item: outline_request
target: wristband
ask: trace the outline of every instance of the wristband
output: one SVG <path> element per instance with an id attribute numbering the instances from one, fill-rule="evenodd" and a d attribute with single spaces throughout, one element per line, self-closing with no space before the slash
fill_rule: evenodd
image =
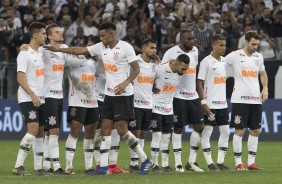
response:
<path id="1" fill-rule="evenodd" d="M 202 102 L 201 103 L 202 105 L 206 104 L 206 100 L 204 99 L 200 101 Z"/>

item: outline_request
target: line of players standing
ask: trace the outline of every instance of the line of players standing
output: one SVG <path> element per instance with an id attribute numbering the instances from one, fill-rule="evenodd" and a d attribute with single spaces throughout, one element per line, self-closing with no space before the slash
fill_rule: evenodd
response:
<path id="1" fill-rule="evenodd" d="M 175 160 L 175 172 L 185 172 L 181 161 L 182 141 L 181 137 L 184 125 L 192 124 L 193 130 L 190 139 L 190 155 L 185 168 L 197 172 L 203 172 L 196 162 L 197 152 L 201 143 L 204 154 L 209 170 L 229 170 L 224 164 L 224 158 L 228 148 L 229 130 L 225 85 L 226 73 L 226 65 L 230 66 L 233 70 L 235 81 L 240 80 L 258 86 L 258 72 L 262 79 L 263 86 L 262 97 L 260 95 L 259 87 L 249 95 L 251 90 L 239 91 L 234 90 L 231 102 L 235 104 L 232 110 L 232 125 L 236 128 L 233 143 L 236 165 L 236 169 L 244 169 L 241 159 L 242 145 L 242 137 L 246 127 L 251 128 L 248 144 L 249 149 L 247 169 L 259 169 L 254 163 L 260 126 L 258 123 L 261 117 L 255 117 L 250 114 L 261 114 L 261 98 L 265 100 L 267 96 L 267 76 L 264 69 L 263 59 L 259 53 L 255 52 L 258 46 L 259 39 L 253 31 L 246 39 L 246 44 L 243 49 L 231 53 L 226 58 L 222 57 L 226 48 L 225 38 L 219 34 L 212 37 L 213 52 L 203 60 L 200 65 L 198 79 L 196 84 L 196 70 L 198 63 L 198 51 L 194 45 L 194 37 L 192 32 L 188 30 L 182 31 L 180 35 L 180 44 L 168 50 L 161 61 L 156 54 L 156 43 L 152 40 L 144 40 L 142 44 L 142 54 L 136 57 L 132 46 L 125 42 L 116 39 L 115 34 L 116 26 L 111 23 L 102 24 L 99 28 L 101 42 L 94 44 L 94 39 L 86 48 L 68 48 L 62 43 L 63 37 L 58 25 L 48 25 L 45 33 L 49 42 L 49 46 L 38 47 L 42 44 L 38 37 L 44 39 L 44 28 L 35 24 L 33 29 L 31 25 L 31 41 L 26 51 L 21 51 L 18 58 L 19 103 L 29 130 L 21 142 L 16 164 L 12 173 L 22 175 L 30 175 L 23 167 L 24 160 L 32 144 L 34 152 L 34 174 L 74 174 L 72 162 L 75 154 L 77 140 L 83 126 L 85 130 L 83 145 L 85 160 L 85 174 L 90 175 L 113 173 L 126 173 L 117 164 L 120 137 L 129 145 L 131 160 L 129 171 L 144 174 L 148 174 L 150 166 L 153 172 L 169 172 L 173 171 L 169 165 L 169 144 L 171 136 Z M 67 67 L 70 84 L 69 97 L 68 120 L 71 125 L 71 131 L 66 142 L 66 170 L 62 169 L 59 162 L 59 148 L 58 141 L 61 118 L 63 93 L 62 84 L 64 67 Z M 218 154 L 217 165 L 212 162 L 209 140 L 214 125 L 219 125 L 220 135 L 218 146 Z M 147 156 L 143 150 L 146 133 L 150 126 L 152 132 L 151 153 L 152 161 Z M 40 125 L 45 124 L 40 113 L 41 109 L 46 108 L 47 121 L 45 125 L 45 137 Z M 35 84 L 41 84 L 40 89 L 32 92 L 33 87 L 30 81 L 38 79 Z M 157 159 L 161 151 L 162 164 L 160 168 Z M 93 169 L 93 154 L 96 162 L 96 170 Z M 139 158 L 143 162 L 140 169 L 138 165 Z M 94 133 L 101 118 L 100 128 Z M 27 79 L 27 83 L 22 82 L 23 77 Z M 96 64 L 91 56 L 96 56 Z M 26 76 L 33 72 L 35 76 Z M 42 157 L 44 152 L 44 159 L 42 168 Z M 238 62 L 240 56 L 243 62 Z M 38 101 L 37 96 L 43 97 Z M 51 169 L 52 162 L 55 170 Z M 255 64 L 248 64 L 254 61 Z"/>

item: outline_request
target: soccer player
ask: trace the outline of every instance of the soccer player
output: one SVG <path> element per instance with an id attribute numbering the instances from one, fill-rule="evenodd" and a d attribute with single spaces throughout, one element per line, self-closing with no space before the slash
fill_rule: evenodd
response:
<path id="1" fill-rule="evenodd" d="M 50 46 L 46 46 L 44 47 L 53 51 L 58 51 L 77 55 L 90 53 L 93 55 L 100 53 L 103 61 L 106 74 L 106 81 L 104 106 L 102 113 L 103 120 L 101 126 L 101 134 L 103 137 L 100 148 L 101 158 L 100 168 L 96 170 L 97 174 L 108 174 L 108 157 L 111 144 L 111 132 L 115 123 L 119 134 L 124 141 L 136 152 L 143 163 L 140 170 L 140 174 L 148 174 L 151 161 L 144 152 L 138 143 L 135 136 L 128 130 L 128 121 L 134 119 L 133 114 L 133 88 L 131 83 L 137 76 L 140 70 L 133 47 L 129 44 L 116 38 L 116 26 L 112 23 L 104 23 L 99 26 L 100 41 L 102 42 L 89 47 L 61 48 L 57 48 Z"/>
<path id="2" fill-rule="evenodd" d="M 205 127 L 202 133 L 202 137 L 201 142 L 202 148 L 206 162 L 210 171 L 216 171 L 220 170 L 222 171 L 229 170 L 229 168 L 223 164 L 224 160 L 228 147 L 228 143 L 230 131 L 229 130 L 228 113 L 226 97 L 226 62 L 224 57 L 221 57 L 224 55 L 226 48 L 226 38 L 222 35 L 214 35 L 211 40 L 212 44 L 212 50 L 211 54 L 206 57 L 201 61 L 199 69 L 197 84 L 197 91 L 201 100 L 202 107 L 204 112 L 205 122 Z M 217 126 L 218 124 L 219 128 L 220 135 L 218 143 L 218 151 L 217 164 L 215 165 L 212 160 L 210 144 L 210 138 L 213 131 L 213 126 Z"/>
<path id="3" fill-rule="evenodd" d="M 144 144 L 146 133 L 149 127 L 151 120 L 153 103 L 152 100 L 152 92 L 154 80 L 155 77 L 157 64 L 160 63 L 160 58 L 156 55 L 157 51 L 156 41 L 150 39 L 146 39 L 141 43 L 142 49 L 142 54 L 138 55 L 137 59 L 140 68 L 140 72 L 133 82 L 134 94 L 134 104 L 135 120 L 130 122 L 128 128 L 136 137 L 138 141 L 139 138 L 139 143 L 143 150 Z M 134 151 L 130 149 L 131 162 L 129 168 L 129 172 L 139 172 L 138 159 L 139 161 L 138 155 Z"/>
<path id="4" fill-rule="evenodd" d="M 37 22 L 32 22 L 28 29 L 30 37 L 30 42 L 28 45 L 28 51 L 20 51 L 20 52 L 17 58 L 17 80 L 19 84 L 18 95 L 18 100 L 20 108 L 22 112 L 24 121 L 27 127 L 27 132 L 21 141 L 19 150 L 15 166 L 12 171 L 13 174 L 18 175 L 23 175 L 27 176 L 31 174 L 24 168 L 24 162 L 28 154 L 30 148 L 32 144 L 36 145 L 33 148 L 35 157 L 34 158 L 34 174 L 40 175 L 44 174 L 42 167 L 43 149 L 44 123 L 45 123 L 44 88 L 43 86 L 44 82 L 44 63 L 42 57 L 42 53 L 39 47 L 45 43 L 46 38 L 46 34 L 45 25 L 41 23 Z"/>
<path id="5" fill-rule="evenodd" d="M 70 55 L 66 55 L 66 65 L 68 73 L 69 83 L 70 87 L 68 99 L 69 104 L 68 111 L 68 120 L 71 125 L 71 130 L 68 138 L 66 142 L 66 172 L 74 174 L 73 169 L 73 160 L 76 148 L 76 144 L 80 133 L 84 126 L 85 134 L 83 142 L 83 147 L 85 159 L 85 175 L 95 175 L 95 171 L 93 169 L 93 161 L 94 143 L 93 141 L 96 128 L 98 123 L 99 117 L 98 103 L 95 92 L 95 65 L 94 60 L 87 56 L 80 55 L 76 56 Z M 88 47 L 92 44 L 88 42 Z"/>
<path id="6" fill-rule="evenodd" d="M 232 106 L 231 121 L 231 126 L 235 128 L 235 132 L 233 138 L 233 149 L 235 158 L 236 168 L 238 170 L 244 170 L 245 168 L 242 162 L 242 138 L 245 132 L 246 128 L 249 128 L 248 147 L 248 159 L 246 169 L 249 170 L 256 170 L 261 169 L 255 164 L 255 160 L 258 143 L 258 138 L 260 133 L 262 113 L 262 104 L 268 97 L 268 78 L 265 69 L 263 56 L 257 52 L 257 50 L 260 44 L 260 38 L 256 32 L 251 31 L 245 34 L 245 45 L 242 49 L 232 52 L 226 56 L 226 66 L 231 69 L 235 80 L 234 88 L 231 99 Z M 262 91 L 260 91 L 259 76 L 262 84 Z"/>
<path id="7" fill-rule="evenodd" d="M 154 88 L 153 101 L 152 120 L 150 126 L 153 132 L 152 135 L 151 147 L 152 161 L 153 162 L 152 169 L 153 172 L 161 172 L 159 171 L 167 172 L 171 172 L 172 170 L 169 165 L 169 144 L 172 130 L 173 126 L 173 97 L 177 87 L 181 80 L 181 76 L 185 73 L 189 66 L 190 61 L 189 57 L 185 54 L 180 54 L 177 58 L 168 62 L 164 63 L 159 66 L 157 70 Z M 158 165 L 158 159 L 159 151 L 161 151 L 162 161 L 162 170 Z"/>
<path id="8" fill-rule="evenodd" d="M 180 33 L 180 43 L 167 51 L 164 55 L 162 62 L 167 62 L 173 59 L 177 58 L 178 55 L 182 54 L 186 54 L 190 57 L 190 62 L 189 67 L 185 73 L 182 77 L 179 85 L 177 86 L 173 101 L 174 111 L 174 131 L 172 135 L 172 143 L 174 151 L 175 163 L 175 168 L 176 172 L 184 172 L 181 159 L 182 146 L 182 142 L 181 135 L 182 137 L 183 127 L 188 123 L 193 125 L 193 130 L 190 139 L 190 153 L 188 161 L 186 165 L 186 169 L 197 172 L 203 172 L 196 162 L 197 151 L 198 151 L 201 138 L 201 134 L 204 128 L 204 119 L 203 112 L 197 91 L 196 90 L 196 68 L 198 64 L 198 49 L 194 46 L 194 37 L 193 33 L 189 30 L 182 30 Z"/>
<path id="9" fill-rule="evenodd" d="M 44 151 L 44 158 L 43 167 L 46 173 L 52 173 L 51 164 L 51 160 L 53 164 L 54 173 L 59 175 L 66 174 L 60 165 L 59 158 L 59 144 L 58 140 L 60 131 L 60 126 L 62 121 L 63 101 L 63 86 L 62 88 L 63 79 L 64 67 L 66 59 L 66 54 L 59 52 L 54 52 L 43 49 L 43 58 L 45 65 L 45 71 L 44 92 L 46 104 L 46 121 L 45 128 Z M 67 48 L 69 46 L 62 44 L 64 40 L 62 31 L 60 27 L 56 24 L 49 24 L 46 29 L 47 36 L 47 40 L 49 44 L 55 47 Z"/>
<path id="10" fill-rule="evenodd" d="M 59 145 L 58 140 L 60 131 L 60 127 L 62 119 L 63 103 L 63 89 L 62 85 L 63 81 L 63 76 L 65 60 L 65 54 L 60 52 L 53 52 L 43 49 L 42 50 L 44 63 L 45 65 L 44 94 L 45 98 L 46 118 L 45 126 L 44 131 L 45 131 L 44 146 L 44 154 L 43 169 L 46 174 L 58 174 L 56 175 L 66 174 L 60 165 L 59 160 Z M 62 43 L 64 40 L 62 32 L 59 26 L 55 23 L 48 25 L 46 29 L 47 40 L 51 46 L 58 47 L 67 48 L 68 46 Z M 28 48 L 26 44 L 23 44 L 20 48 L 20 50 L 27 50 Z M 51 167 L 51 160 L 53 163 L 54 171 Z"/>
<path id="11" fill-rule="evenodd" d="M 100 117 L 98 127 L 97 127 L 94 139 L 94 156 L 96 164 L 96 168 L 97 170 L 100 166 L 100 145 L 102 137 L 101 136 L 101 128 L 100 130 L 102 120 L 102 116 L 101 112 L 102 112 L 103 105 L 105 94 L 106 76 L 102 60 L 102 57 L 100 53 L 99 55 L 95 55 L 96 61 L 96 70 L 95 77 L 96 75 L 95 89 L 95 93 L 98 101 L 98 105 Z M 112 130 L 111 137 L 111 147 L 109 153 L 109 173 L 112 174 L 122 174 L 128 172 L 120 168 L 117 163 L 118 156 L 119 150 L 120 136 L 117 132 L 116 128 Z M 91 41 L 92 39 L 93 45 L 99 42 L 99 37 L 89 37 L 89 41 Z"/>

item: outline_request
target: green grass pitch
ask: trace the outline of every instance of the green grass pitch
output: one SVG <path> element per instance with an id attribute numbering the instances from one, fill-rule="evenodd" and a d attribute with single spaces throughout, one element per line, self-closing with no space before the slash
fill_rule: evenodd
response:
<path id="1" fill-rule="evenodd" d="M 185 173 L 171 173 L 151 174 L 144 176 L 135 174 L 96 176 L 84 176 L 84 157 L 82 147 L 82 141 L 78 141 L 74 162 L 74 167 L 75 175 L 67 176 L 14 176 L 11 172 L 14 166 L 20 141 L 6 141 L 0 140 L 0 184 L 50 184 L 59 184 L 63 183 L 68 184 L 123 184 L 127 183 L 134 184 L 153 184 L 157 183 L 164 184 L 215 184 L 244 184 L 248 183 L 255 184 L 278 184 L 282 183 L 282 146 L 281 142 L 259 142 L 258 153 L 257 152 L 256 163 L 264 170 L 254 171 L 234 171 L 234 159 L 232 151 L 232 142 L 229 143 L 229 149 L 225 161 L 226 165 L 233 169 L 232 171 L 224 172 L 211 172 L 207 171 L 207 167 L 202 152 L 199 150 L 197 159 L 199 164 L 205 171 L 204 173 L 195 173 L 186 171 Z M 121 142 L 118 162 L 123 169 L 127 169 L 130 161 L 128 147 L 124 142 Z M 188 158 L 189 142 L 185 141 L 183 143 L 182 160 L 184 166 Z M 25 168 L 32 173 L 33 169 L 33 155 L 31 150 L 25 163 Z M 65 165 L 65 155 L 64 151 L 65 141 L 60 141 L 60 162 L 63 169 Z M 217 154 L 217 142 L 212 142 L 212 149 L 213 161 L 216 162 Z M 243 161 L 245 166 L 247 160 L 247 152 L 246 141 L 243 144 Z M 170 149 L 170 166 L 174 167 L 174 159 L 172 149 Z M 148 155 L 150 155 L 150 142 L 145 142 L 145 150 Z"/>

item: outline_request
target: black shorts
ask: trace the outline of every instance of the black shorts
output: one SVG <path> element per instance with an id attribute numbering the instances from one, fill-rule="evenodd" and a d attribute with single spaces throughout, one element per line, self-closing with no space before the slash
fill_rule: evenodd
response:
<path id="1" fill-rule="evenodd" d="M 41 104 L 39 108 L 35 107 L 33 103 L 31 102 L 21 102 L 23 103 L 19 103 L 20 108 L 23 116 L 23 120 L 25 123 L 26 126 L 28 123 L 35 122 L 39 123 L 39 126 L 44 126 L 46 121 L 46 117 L 45 104 Z"/>
<path id="2" fill-rule="evenodd" d="M 134 110 L 135 114 L 135 120 L 129 122 L 128 127 L 129 130 L 142 130 L 147 131 L 149 128 L 151 122 L 152 114 L 152 109 L 136 108 L 135 106 Z"/>
<path id="3" fill-rule="evenodd" d="M 69 106 L 68 109 L 68 122 L 71 123 L 71 120 L 74 120 L 79 122 L 84 125 L 89 125 L 94 124 L 99 121 L 99 112 L 98 108 L 91 108 L 79 107 Z"/>
<path id="4" fill-rule="evenodd" d="M 222 109 L 210 109 L 213 114 L 214 115 L 206 116 L 206 115 L 204 116 L 205 120 L 205 124 L 213 125 L 214 126 L 229 125 L 228 119 L 229 119 L 228 113 L 228 109 L 226 108 Z"/>
<path id="5" fill-rule="evenodd" d="M 103 119 L 102 114 L 104 102 L 98 100 L 98 106 L 100 118 L 99 120 L 101 121 Z"/>
<path id="6" fill-rule="evenodd" d="M 151 122 L 150 127 L 153 132 L 166 132 L 171 133 L 173 128 L 173 115 L 163 115 L 155 113 L 152 113 L 152 118 Z"/>
<path id="7" fill-rule="evenodd" d="M 63 99 L 49 98 L 45 98 L 46 116 L 45 132 L 46 131 L 55 128 L 60 128 L 60 127 L 62 120 L 63 103 Z"/>
<path id="8" fill-rule="evenodd" d="M 174 98 L 173 101 L 173 106 L 175 118 L 174 127 L 182 127 L 187 125 L 188 124 L 192 124 L 192 125 L 196 124 L 200 124 L 204 123 L 204 116 L 201 104 L 199 98 L 194 100 L 185 100 L 177 98 Z"/>
<path id="9" fill-rule="evenodd" d="M 134 120 L 134 112 L 133 99 L 133 95 L 129 96 L 109 96 L 105 95 L 104 103 L 102 113 L 101 112 L 103 119 L 107 119 L 115 121 L 122 120 L 124 120 L 129 121 Z"/>
<path id="10" fill-rule="evenodd" d="M 231 123 L 230 126 L 235 128 L 236 129 L 250 128 L 252 130 L 259 129 L 261 128 L 262 114 L 262 105 L 260 104 L 248 104 L 236 103 L 232 103 Z"/>

